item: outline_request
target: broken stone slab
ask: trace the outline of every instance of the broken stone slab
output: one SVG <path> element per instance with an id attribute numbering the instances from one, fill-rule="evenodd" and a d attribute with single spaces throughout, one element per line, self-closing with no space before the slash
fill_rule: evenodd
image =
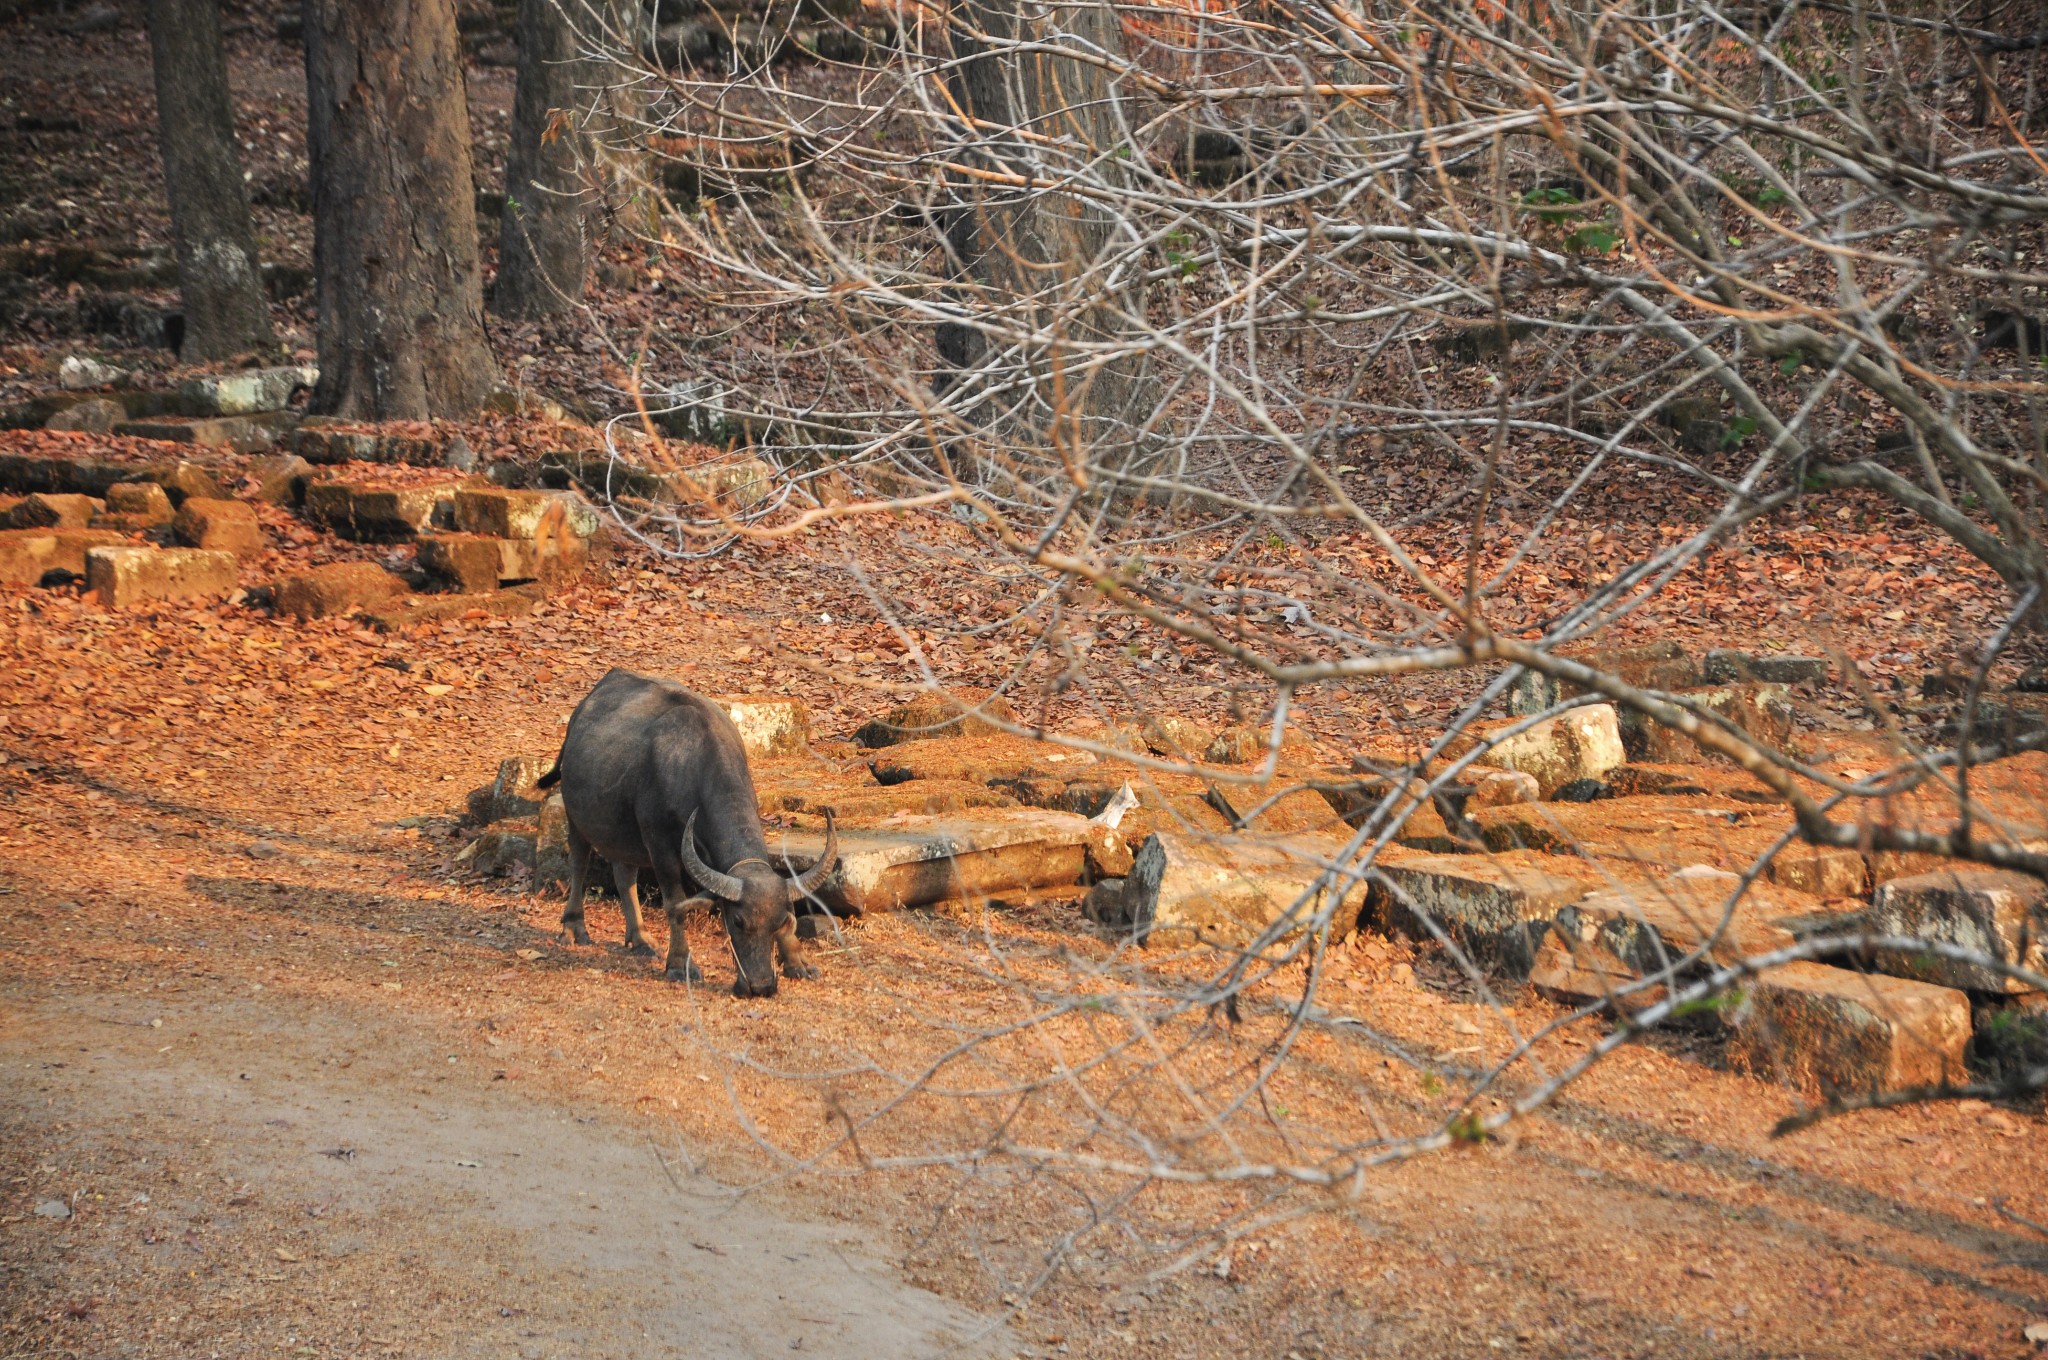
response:
<path id="1" fill-rule="evenodd" d="M 255 415 L 212 417 L 161 417 L 122 421 L 114 426 L 112 433 L 119 436 L 225 448 L 244 454 L 260 452 L 271 448 L 297 418 L 289 412 L 267 412 Z"/>
<path id="2" fill-rule="evenodd" d="M 22 493 L 79 494 L 100 497 L 115 483 L 139 480 L 153 481 L 164 487 L 175 505 L 187 495 L 222 496 L 223 490 L 209 469 L 184 459 L 149 464 L 0 453 L 0 490 Z"/>
<path id="3" fill-rule="evenodd" d="M 82 494 L 34 493 L 25 497 L 7 512 L 5 528 L 24 529 L 84 528 L 89 526 L 92 519 L 106 508 L 103 501 Z"/>
<path id="4" fill-rule="evenodd" d="M 107 513 L 134 516 L 148 523 L 162 523 L 172 521 L 174 513 L 168 494 L 162 486 L 150 481 L 135 481 L 115 484 L 107 489 L 105 505 Z"/>
<path id="5" fill-rule="evenodd" d="M 1375 884 L 1367 899 L 1366 915 L 1384 929 L 1430 940 L 1440 931 L 1465 950 L 1476 963 L 1511 977 L 1526 977 L 1552 920 L 1564 909 L 1588 895 L 1582 881 L 1544 870 L 1525 852 L 1499 855 L 1428 855 L 1383 859 L 1375 866 L 1386 882 Z"/>
<path id="6" fill-rule="evenodd" d="M 2048 886 L 2027 874 L 1989 869 L 1956 869 L 1894 879 L 1877 889 L 1868 918 L 1873 933 L 1914 937 L 1961 946 L 1995 960 L 2048 976 Z M 1990 992 L 2025 992 L 2033 989 L 1991 967 L 1935 955 L 1879 951 L 1875 963 L 1887 973 L 1951 987 Z"/>
<path id="7" fill-rule="evenodd" d="M 853 735 L 854 743 L 871 749 L 924 739 L 994 735 L 1001 730 L 981 715 L 985 713 L 1003 721 L 1012 721 L 1015 715 L 1007 700 L 984 691 L 962 690 L 956 694 L 927 692 L 860 727 Z"/>
<path id="8" fill-rule="evenodd" d="M 1725 719 L 1760 744 L 1783 751 L 1789 743 L 1793 732 L 1793 714 L 1785 684 L 1740 683 L 1686 690 L 1675 695 Z M 1710 753 L 1674 727 L 1645 719 L 1638 733 L 1631 733 L 1630 753 L 1633 758 L 1648 763 L 1678 764 L 1705 761 L 1724 762 L 1726 758 Z"/>
<path id="9" fill-rule="evenodd" d="M 65 578 L 82 577 L 86 570 L 86 552 L 95 547 L 121 547 L 129 544 L 126 534 L 106 529 L 50 529 L 46 530 L 0 530 L 0 583 L 37 585 L 55 573 Z"/>
<path id="10" fill-rule="evenodd" d="M 1701 678 L 1698 666 L 1683 646 L 1671 639 L 1631 646 L 1587 648 L 1574 645 L 1561 650 L 1561 655 L 1606 672 L 1633 688 L 1669 691 L 1699 686 Z M 1579 685 L 1559 682 L 1539 672 L 1525 671 L 1508 695 L 1507 712 L 1518 717 L 1544 712 L 1563 700 L 1576 697 L 1585 692 Z"/>
<path id="11" fill-rule="evenodd" d="M 1317 781 L 1312 786 L 1344 823 L 1354 830 L 1363 829 L 1384 804 L 1389 807 L 1388 815 L 1397 818 L 1395 836 L 1403 845 L 1435 852 L 1452 853 L 1472 848 L 1453 833 L 1451 822 L 1459 818 L 1455 801 L 1442 791 L 1433 794 L 1422 779 L 1403 779 L 1403 792 L 1390 804 L 1386 801 L 1395 781 L 1385 776 L 1367 776 L 1343 781 Z"/>
<path id="12" fill-rule="evenodd" d="M 314 465 L 334 465 L 353 461 L 433 467 L 443 464 L 441 444 L 435 438 L 363 428 L 330 418 L 310 416 L 292 432 L 289 450 Z"/>
<path id="13" fill-rule="evenodd" d="M 1114 904 L 1115 912 L 1100 923 L 1129 932 L 1141 943 L 1164 938 L 1174 944 L 1200 943 L 1229 948 L 1240 947 L 1279 925 L 1283 936 L 1305 928 L 1326 911 L 1341 920 L 1344 899 L 1354 891 L 1346 878 L 1324 872 L 1323 863 L 1342 854 L 1342 842 L 1306 840 L 1287 842 L 1228 837 L 1213 840 L 1156 830 L 1138 848 Z M 1107 912 L 1111 904 L 1104 902 L 1097 909 Z"/>
<path id="14" fill-rule="evenodd" d="M 1746 682 L 1762 682 L 1789 685 L 1826 683 L 1830 665 L 1827 658 L 1776 654 L 1757 655 L 1737 649 L 1717 648 L 1706 652 L 1702 669 L 1704 681 L 1712 685 Z"/>
<path id="15" fill-rule="evenodd" d="M 1077 886 L 1084 879 L 1088 843 L 1097 829 L 1080 816 L 1028 809 L 957 816 L 901 816 L 885 826 L 839 831 L 839 862 L 817 894 L 835 911 L 877 912 L 1038 888 Z M 770 858 L 780 866 L 784 856 L 799 870 L 815 862 L 824 847 L 822 831 L 793 831 L 769 834 Z"/>
<path id="16" fill-rule="evenodd" d="M 146 601 L 171 600 L 226 593 L 235 589 L 239 570 L 238 559 L 230 552 L 190 548 L 169 548 L 110 546 L 90 548 L 86 553 L 85 572 L 87 586 L 106 608 L 123 608 Z"/>
<path id="17" fill-rule="evenodd" d="M 457 490 L 454 500 L 454 527 L 461 532 L 513 539 L 532 539 L 561 531 L 586 540 L 597 532 L 599 522 L 595 509 L 572 492 L 516 490 L 493 488 L 464 487 Z"/>
<path id="18" fill-rule="evenodd" d="M 372 606 L 384 605 L 410 590 L 404 579 L 372 563 L 340 562 L 321 565 L 279 580 L 274 589 L 274 606 L 278 613 L 304 620 L 342 615 Z"/>
<path id="19" fill-rule="evenodd" d="M 59 366 L 58 381 L 67 390 L 83 390 L 111 385 L 127 377 L 127 371 L 113 365 L 79 355 L 66 356 Z"/>
<path id="20" fill-rule="evenodd" d="M 1796 1084 L 1821 1094 L 1884 1091 L 1966 1081 L 1965 1052 L 1973 1031 L 1969 1001 L 1964 992 L 1913 980 L 1798 962 L 1775 967 L 1747 987 L 1732 1016 L 1731 1060 L 1762 1076 Z"/>
<path id="21" fill-rule="evenodd" d="M 491 788 L 488 820 L 493 822 L 513 818 L 530 818 L 538 816 L 549 796 L 538 788 L 538 780 L 554 767 L 555 757 L 551 754 L 514 756 L 502 760 Z"/>
<path id="22" fill-rule="evenodd" d="M 1215 738 L 1214 734 L 1188 719 L 1177 715 L 1160 715 L 1147 718 L 1140 728 L 1140 736 L 1147 750 L 1156 755 L 1186 761 L 1202 759 Z"/>
<path id="23" fill-rule="evenodd" d="M 748 756 L 764 758 L 807 752 L 811 741 L 811 723 L 807 705 L 801 699 L 767 696 L 728 696 L 713 699 L 725 711 L 738 730 Z"/>
<path id="24" fill-rule="evenodd" d="M 1216 734 L 1203 752 L 1204 760 L 1212 764 L 1232 765 L 1252 763 L 1261 757 L 1267 748 L 1266 735 L 1255 728 L 1239 725 L 1226 728 Z"/>
<path id="25" fill-rule="evenodd" d="M 504 555 L 500 547 L 510 541 L 471 534 L 456 533 L 424 535 L 418 541 L 418 563 L 436 582 L 463 593 L 482 593 L 497 589 L 500 584 Z"/>
<path id="26" fill-rule="evenodd" d="M 190 547 L 228 551 L 240 557 L 256 556 L 267 547 L 254 507 L 240 501 L 191 497 L 178 510 L 172 524 L 172 532 L 178 542 Z"/>
<path id="27" fill-rule="evenodd" d="M 203 417 L 236 416 L 286 409 L 295 393 L 317 385 L 320 370 L 312 366 L 287 366 L 243 370 L 228 374 L 188 379 L 179 385 L 180 404 L 189 415 Z"/>
<path id="28" fill-rule="evenodd" d="M 533 874 L 537 868 L 537 829 L 532 821 L 490 826 L 457 856 L 457 862 L 467 864 L 469 868 L 488 877 L 508 877 L 522 870 Z"/>
<path id="29" fill-rule="evenodd" d="M 313 482 L 306 486 L 304 505 L 305 518 L 339 536 L 362 542 L 400 542 L 410 540 L 436 526 L 452 523 L 455 494 L 451 487 L 377 488 L 342 482 Z"/>
<path id="30" fill-rule="evenodd" d="M 107 398 L 95 398 L 73 404 L 52 414 L 44 423 L 44 428 L 58 432 L 105 434 L 112 432 L 116 425 L 128 419 L 128 413 L 121 403 Z"/>
<path id="31" fill-rule="evenodd" d="M 1688 973 L 1793 946 L 1798 936 L 1782 919 L 1810 917 L 1820 904 L 1756 884 L 1735 899 L 1740 876 L 1700 865 L 1641 884 L 1597 891 L 1560 910 L 1554 921 L 1555 935 L 1583 943 L 1640 976 L 1672 971 L 1685 961 Z"/>
<path id="32" fill-rule="evenodd" d="M 280 507 L 298 507 L 304 503 L 308 486 L 317 476 L 313 467 L 298 455 L 286 453 L 261 460 L 251 466 L 250 471 L 257 483 L 255 498 L 262 503 Z"/>
<path id="33" fill-rule="evenodd" d="M 1548 799 L 1561 788 L 1583 779 L 1597 779 L 1626 761 L 1616 709 L 1606 703 L 1578 707 L 1503 738 L 1475 758 L 1474 764 L 1522 772 L 1536 779 L 1541 796 Z M 1473 725 L 1447 753 L 1455 758 L 1496 732 L 1515 725 L 1519 719 Z"/>
<path id="34" fill-rule="evenodd" d="M 437 623 L 468 617 L 514 618 L 530 614 L 544 600 L 544 588 L 537 584 L 526 584 L 481 594 L 410 595 L 390 607 L 365 611 L 364 616 L 369 626 L 377 632 L 401 632 L 425 623 Z"/>

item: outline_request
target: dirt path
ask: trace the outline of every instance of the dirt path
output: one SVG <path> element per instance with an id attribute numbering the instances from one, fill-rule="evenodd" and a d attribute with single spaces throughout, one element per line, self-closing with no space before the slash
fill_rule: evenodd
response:
<path id="1" fill-rule="evenodd" d="M 934 1295 L 899 1282 L 846 1230 L 797 1221 L 755 1201 L 733 1202 L 677 1164 L 676 1150 L 604 1109 L 556 1105 L 435 1049 L 430 1039 L 333 1010 L 240 998 L 168 1005 L 137 995 L 26 996 L 11 988 L 0 1024 L 0 1167 L 17 1189 L 31 1184 L 36 1209 L 0 1225 L 10 1295 L 59 1300 L 42 1336 L 0 1339 L 0 1352 L 91 1355 L 404 1353 L 449 1356 L 767 1357 L 803 1353 L 917 1356 L 993 1354 L 1001 1329 Z"/>

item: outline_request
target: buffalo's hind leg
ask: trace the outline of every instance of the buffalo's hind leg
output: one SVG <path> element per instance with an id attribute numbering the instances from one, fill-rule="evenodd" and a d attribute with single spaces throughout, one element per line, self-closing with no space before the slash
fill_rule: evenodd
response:
<path id="1" fill-rule="evenodd" d="M 578 946 L 592 944 L 585 925 L 584 898 L 587 887 L 592 850 L 590 842 L 579 833 L 572 822 L 567 828 L 567 844 L 570 868 L 567 903 L 560 923 Z"/>
<path id="2" fill-rule="evenodd" d="M 792 914 L 785 918 L 775 937 L 775 945 L 784 977 L 801 980 L 814 980 L 822 976 L 820 970 L 808 960 L 807 953 L 798 936 L 796 917 Z"/>
<path id="3" fill-rule="evenodd" d="M 641 909 L 638 892 L 638 869 L 621 864 L 613 864 L 614 885 L 620 900 L 625 921 L 625 940 L 628 954 L 651 958 L 655 951 L 643 932 Z"/>
<path id="4" fill-rule="evenodd" d="M 690 956 L 685 937 L 685 924 L 687 913 L 691 908 L 706 908 L 714 905 L 706 898 L 691 898 L 686 892 L 679 865 L 658 865 L 655 870 L 669 927 L 669 945 L 664 967 L 664 976 L 668 981 L 700 984 L 704 981 L 701 971 Z"/>

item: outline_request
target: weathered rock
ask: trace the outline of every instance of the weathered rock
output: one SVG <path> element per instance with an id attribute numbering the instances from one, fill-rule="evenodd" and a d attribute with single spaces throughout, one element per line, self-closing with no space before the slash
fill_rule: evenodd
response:
<path id="1" fill-rule="evenodd" d="M 0 530 L 0 584 L 37 584 L 50 569 L 56 550 L 55 534 L 47 530 Z"/>
<path id="2" fill-rule="evenodd" d="M 86 495 L 35 493 L 25 497 L 8 512 L 5 528 L 22 529 L 82 528 L 89 526 L 94 516 L 105 509 L 104 502 Z"/>
<path id="3" fill-rule="evenodd" d="M 1704 866 L 1693 866 L 1639 885 L 1597 891 L 1562 909 L 1554 920 L 1557 933 L 1595 945 L 1641 975 L 1668 971 L 1691 959 L 1687 972 L 1712 964 L 1724 964 L 1791 946 L 1798 935 L 1779 918 L 1811 916 L 1819 903 L 1755 885 L 1735 899 L 1740 876 Z"/>
<path id="4" fill-rule="evenodd" d="M 240 501 L 191 497 L 179 508 L 173 521 L 173 533 L 179 543 L 192 547 L 227 551 L 242 557 L 256 556 L 265 550 L 266 543 L 253 507 Z"/>
<path id="5" fill-rule="evenodd" d="M 1246 764 L 1257 760 L 1266 750 L 1266 735 L 1250 726 L 1239 725 L 1226 728 L 1215 735 L 1204 751 L 1203 758 L 1211 764 Z"/>
<path id="6" fill-rule="evenodd" d="M 180 385 L 179 394 L 181 404 L 188 414 L 195 416 L 232 416 L 280 410 L 287 407 L 296 391 L 313 387 L 318 382 L 319 370 L 309 365 L 244 370 L 229 374 L 189 379 Z"/>
<path id="7" fill-rule="evenodd" d="M 1852 848 L 1815 846 L 1796 840 L 1777 853 L 1767 871 L 1768 880 L 1777 885 L 1827 898 L 1860 897 L 1867 893 L 1870 883 L 1869 866 L 1863 855 Z"/>
<path id="8" fill-rule="evenodd" d="M 225 498 L 226 492 L 219 479 L 211 469 L 185 460 L 175 460 L 154 465 L 142 472 L 139 479 L 153 481 L 163 487 L 174 505 L 182 504 L 185 499 L 192 497 L 219 499 Z M 120 481 L 135 475 L 132 471 L 124 470 Z"/>
<path id="9" fill-rule="evenodd" d="M 1154 754 L 1174 759 L 1191 761 L 1203 758 L 1215 737 L 1199 725 L 1178 715 L 1162 715 L 1148 718 L 1141 727 L 1140 734 L 1146 748 Z"/>
<path id="10" fill-rule="evenodd" d="M 120 608 L 152 600 L 169 600 L 224 593 L 235 589 L 239 567 L 233 553 L 192 548 L 109 547 L 93 547 L 86 552 L 85 573 L 88 588 L 96 593 L 103 607 Z"/>
<path id="11" fill-rule="evenodd" d="M 737 726 L 748 756 L 759 758 L 802 753 L 808 750 L 812 738 L 808 708 L 801 699 L 763 696 L 733 696 L 714 699 Z"/>
<path id="12" fill-rule="evenodd" d="M 252 465 L 250 470 L 257 483 L 255 498 L 261 503 L 282 507 L 297 507 L 304 503 L 308 486 L 317 475 L 313 467 L 298 455 L 287 453 L 266 458 Z"/>
<path id="13" fill-rule="evenodd" d="M 1685 690 L 1678 695 L 1697 707 L 1721 716 L 1758 742 L 1779 750 L 1789 745 L 1793 729 L 1792 712 L 1784 685 L 1745 683 Z M 1638 743 L 1631 741 L 1631 756 L 1641 761 L 1653 763 L 1678 763 L 1725 759 L 1709 753 L 1677 729 L 1652 721 L 1643 724 Z"/>
<path id="14" fill-rule="evenodd" d="M 1798 962 L 1774 968 L 1748 988 L 1743 1004 L 1735 1010 L 1731 1060 L 1773 1080 L 1788 1080 L 1822 1093 L 1886 1091 L 1966 1080 L 1964 1056 L 1972 1031 L 1969 1000 L 1962 992 L 1916 981 Z"/>
<path id="15" fill-rule="evenodd" d="M 536 830 L 532 822 L 493 825 L 486 829 L 457 859 L 467 862 L 471 869 L 488 877 L 508 877 L 520 871 L 535 873 L 538 858 Z"/>
<path id="16" fill-rule="evenodd" d="M 68 390 L 82 390 L 110 385 L 120 381 L 127 376 L 126 371 L 110 364 L 82 356 L 72 355 L 65 358 L 59 365 L 58 378 L 60 385 Z"/>
<path id="17" fill-rule="evenodd" d="M 438 582 L 459 592 L 478 593 L 493 591 L 499 587 L 504 555 L 501 548 L 510 541 L 471 534 L 456 533 L 424 535 L 418 541 L 419 566 Z"/>
<path id="18" fill-rule="evenodd" d="M 548 795 L 538 788 L 538 780 L 554 767 L 554 755 L 517 755 L 502 760 L 492 787 L 490 821 L 537 817 Z"/>
<path id="19" fill-rule="evenodd" d="M 240 453 L 255 453 L 272 447 L 283 432 L 289 428 L 293 418 L 289 413 L 266 412 L 258 415 L 183 418 L 165 417 L 123 421 L 114 426 L 112 433 L 121 436 L 232 449 Z"/>
<path id="20" fill-rule="evenodd" d="M 403 631 L 423 623 L 438 622 L 472 616 L 508 618 L 529 614 L 544 598 L 544 589 L 535 583 L 478 594 L 409 595 L 388 608 L 367 611 L 365 617 L 370 627 L 380 632 Z"/>
<path id="21" fill-rule="evenodd" d="M 1869 916 L 1872 932 L 1938 941 L 1976 951 L 1991 959 L 2048 976 L 2048 886 L 2031 876 L 2009 871 L 1983 869 L 1942 871 L 1894 879 L 1877 889 Z M 1994 992 L 2020 992 L 2032 989 L 1990 967 L 1935 955 L 1880 952 L 1875 962 L 1883 971 L 1944 986 Z"/>
<path id="22" fill-rule="evenodd" d="M 96 398 L 73 404 L 51 415 L 45 423 L 45 428 L 53 431 L 98 434 L 110 433 L 117 424 L 128 419 L 127 411 L 119 402 L 104 398 Z"/>
<path id="23" fill-rule="evenodd" d="M 1503 806 L 1539 802 L 1542 796 L 1541 785 L 1534 776 L 1524 771 L 1511 769 L 1486 769 L 1475 766 L 1466 771 L 1471 791 L 1466 803 L 1468 807 Z"/>
<path id="24" fill-rule="evenodd" d="M 1608 673 L 1634 688 L 1670 691 L 1698 686 L 1701 678 L 1698 667 L 1681 644 L 1666 640 L 1633 646 L 1601 648 L 1567 647 L 1561 654 Z M 1548 710 L 1563 700 L 1585 693 L 1581 686 L 1560 683 L 1541 673 L 1526 670 L 1509 694 L 1506 711 L 1515 716 L 1527 716 Z"/>
<path id="25" fill-rule="evenodd" d="M 1587 894 L 1581 882 L 1535 867 L 1527 853 L 1495 855 L 1438 855 L 1386 860 L 1378 865 L 1389 886 L 1375 885 L 1367 900 L 1366 914 L 1384 928 L 1426 939 L 1448 936 L 1477 963 L 1513 977 L 1525 977 L 1554 916 Z"/>
<path id="26" fill-rule="evenodd" d="M 1138 848 L 1116 904 L 1119 915 L 1102 923 L 1131 932 L 1140 942 L 1163 937 L 1178 945 L 1197 942 L 1229 948 L 1241 946 L 1274 929 L 1281 938 L 1305 927 L 1326 912 L 1339 921 L 1344 917 L 1344 900 L 1356 890 L 1340 875 L 1327 874 L 1319 862 L 1340 854 L 1342 843 L 1306 840 L 1290 844 L 1236 839 L 1206 840 L 1162 830 L 1149 835 Z"/>
<path id="27" fill-rule="evenodd" d="M 1718 648 L 1706 652 L 1703 667 L 1703 679 L 1710 684 L 1761 682 L 1790 685 L 1825 683 L 1830 669 L 1827 658 L 1773 654 L 1757 655 L 1736 649 Z"/>
<path id="28" fill-rule="evenodd" d="M 1579 779 L 1597 779 L 1626 760 L 1616 713 L 1612 705 L 1597 704 L 1578 707 L 1502 739 L 1476 757 L 1475 763 L 1525 773 L 1534 778 L 1544 798 Z M 1457 756 L 1496 732 L 1521 720 L 1474 725 L 1448 753 Z"/>
<path id="29" fill-rule="evenodd" d="M 1015 719 L 1013 711 L 1005 698 L 965 689 L 957 694 L 925 693 L 858 728 L 852 739 L 862 747 L 877 748 L 904 742 L 942 737 L 981 736 L 1001 731 L 981 714 L 985 713 L 1004 722 Z"/>
<path id="30" fill-rule="evenodd" d="M 350 427 L 349 423 L 312 416 L 291 433 L 290 450 L 314 465 L 333 465 L 353 461 L 420 466 L 439 466 L 442 462 L 441 446 L 434 438 Z"/>
<path id="31" fill-rule="evenodd" d="M 1121 877 L 1099 879 L 1084 897 L 1082 907 L 1084 918 L 1099 925 L 1115 928 L 1128 928 L 1128 918 L 1123 905 L 1123 892 L 1126 880 Z"/>
<path id="32" fill-rule="evenodd" d="M 122 482 L 108 488 L 104 506 L 108 513 L 135 516 L 147 523 L 163 523 L 172 520 L 174 512 L 168 495 L 162 486 L 150 481 Z"/>
<path id="33" fill-rule="evenodd" d="M 1403 780 L 1400 794 L 1388 804 L 1394 781 L 1385 776 L 1366 776 L 1345 781 L 1318 781 L 1312 786 L 1343 822 L 1354 830 L 1361 829 L 1386 805 L 1389 816 L 1396 818 L 1396 838 L 1406 846 L 1440 852 L 1453 852 L 1471 848 L 1453 834 L 1451 823 L 1457 820 L 1457 808 L 1448 795 L 1432 794 L 1424 781 L 1413 778 Z"/>
<path id="34" fill-rule="evenodd" d="M 409 591 L 405 580 L 372 563 L 340 562 L 320 566 L 281 579 L 275 586 L 274 599 L 276 612 L 303 620 L 345 614 L 371 606 L 384 605 Z"/>
<path id="35" fill-rule="evenodd" d="M 1084 817 L 1050 812 L 1022 809 L 957 816 L 906 816 L 886 828 L 840 831 L 839 862 L 818 894 L 835 911 L 872 912 L 925 905 L 946 900 L 967 900 L 1026 889 L 1078 885 L 1085 875 L 1087 845 L 1094 829 Z M 771 859 L 779 863 L 784 853 L 798 870 L 814 862 L 824 846 L 821 831 L 770 832 Z"/>
<path id="36" fill-rule="evenodd" d="M 595 510 L 572 492 L 529 491 L 494 488 L 462 487 L 454 498 L 454 526 L 462 532 L 517 539 L 534 539 L 550 533 L 565 532 L 584 539 L 596 533 L 599 524 Z"/>

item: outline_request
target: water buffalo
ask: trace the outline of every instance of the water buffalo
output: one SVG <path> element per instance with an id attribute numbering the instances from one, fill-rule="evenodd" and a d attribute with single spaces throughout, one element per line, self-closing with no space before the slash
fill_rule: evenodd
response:
<path id="1" fill-rule="evenodd" d="M 829 815 L 825 853 L 810 871 L 784 878 L 771 864 L 742 738 L 722 708 L 681 685 L 615 668 L 606 674 L 573 712 L 555 767 L 538 781 L 543 788 L 560 783 L 567 817 L 571 883 L 562 923 L 578 944 L 589 944 L 582 906 L 593 849 L 611 863 L 626 922 L 626 942 L 632 953 L 653 955 L 642 931 L 637 893 L 638 869 L 651 869 L 660 888 L 670 932 L 665 974 L 670 981 L 702 981 L 683 937 L 686 910 L 716 905 L 726 926 L 737 968 L 735 996 L 773 996 L 778 985 L 769 957 L 772 942 L 786 977 L 812 979 L 819 973 L 804 957 L 791 907 L 830 872 L 836 857 L 836 828 Z M 700 834 L 707 854 L 700 859 L 695 841 Z M 685 879 L 706 896 L 692 898 Z"/>

